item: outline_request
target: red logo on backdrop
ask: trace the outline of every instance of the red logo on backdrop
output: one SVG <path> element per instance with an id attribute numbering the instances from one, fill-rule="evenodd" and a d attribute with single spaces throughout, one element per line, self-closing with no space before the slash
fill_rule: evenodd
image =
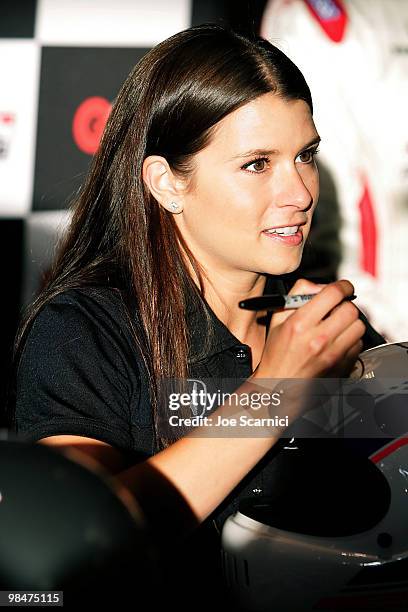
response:
<path id="1" fill-rule="evenodd" d="M 347 15 L 346 10 L 341 0 L 305 0 L 305 3 L 313 16 L 318 22 L 328 37 L 334 42 L 341 42 L 344 36 L 347 23 Z"/>
<path id="2" fill-rule="evenodd" d="M 361 256 L 361 261 L 360 265 L 363 270 L 374 277 L 377 277 L 377 227 L 376 218 L 374 210 L 374 204 L 368 182 L 365 176 L 361 175 L 362 184 L 363 190 L 361 198 L 358 204 L 360 215 Z"/>
<path id="3" fill-rule="evenodd" d="M 92 156 L 97 151 L 102 134 L 111 109 L 111 105 L 109 101 L 104 98 L 95 96 L 87 99 L 82 102 L 77 109 L 74 115 L 72 126 L 72 130 L 73 138 L 76 144 L 81 151 Z"/>
<path id="4" fill-rule="evenodd" d="M 0 123 L 5 124 L 10 124 L 14 123 L 15 118 L 15 114 L 14 113 L 4 112 L 0 112 Z"/>

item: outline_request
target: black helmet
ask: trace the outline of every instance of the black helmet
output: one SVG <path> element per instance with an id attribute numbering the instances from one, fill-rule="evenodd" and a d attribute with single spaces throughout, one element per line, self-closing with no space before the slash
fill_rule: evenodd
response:
<path id="1" fill-rule="evenodd" d="M 0 442 L 0 590 L 39 591 L 64 591 L 64 605 L 71 603 L 119 603 L 129 601 L 129 595 L 141 597 L 151 591 L 155 578 L 155 554 L 149 541 L 142 514 L 135 500 L 125 497 L 121 490 L 99 472 L 90 468 L 92 464 L 81 454 L 70 451 L 70 458 L 46 445 L 7 440 Z"/>

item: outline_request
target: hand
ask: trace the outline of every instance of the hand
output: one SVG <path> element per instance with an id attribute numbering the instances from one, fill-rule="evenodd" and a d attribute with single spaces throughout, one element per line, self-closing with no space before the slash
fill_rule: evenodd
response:
<path id="1" fill-rule="evenodd" d="M 354 291 L 353 285 L 348 280 L 341 280 L 325 285 L 320 285 L 300 278 L 289 291 L 289 295 L 315 293 L 315 297 L 297 310 L 278 311 L 273 315 L 261 360 L 251 378 L 271 378 L 276 379 L 285 378 L 344 377 L 349 375 L 357 358 L 363 347 L 362 338 L 365 331 L 365 325 L 359 318 L 359 310 L 349 301 L 343 301 L 345 297 L 352 295 Z"/>

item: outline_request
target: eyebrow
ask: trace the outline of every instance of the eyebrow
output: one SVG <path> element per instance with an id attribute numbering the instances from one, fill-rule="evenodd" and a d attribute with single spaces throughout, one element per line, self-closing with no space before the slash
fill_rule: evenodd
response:
<path id="1" fill-rule="evenodd" d="M 234 160 L 238 158 L 243 158 L 252 156 L 263 155 L 275 155 L 281 152 L 277 149 L 253 149 L 233 156 L 229 161 Z M 299 153 L 307 149 L 312 146 L 321 142 L 321 137 L 317 136 L 309 142 L 303 146 Z"/>

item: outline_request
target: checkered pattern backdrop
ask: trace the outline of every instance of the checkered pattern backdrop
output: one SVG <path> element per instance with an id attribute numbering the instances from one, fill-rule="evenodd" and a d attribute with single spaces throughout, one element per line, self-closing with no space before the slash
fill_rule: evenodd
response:
<path id="1" fill-rule="evenodd" d="M 265 4 L 262 0 L 89 0 L 2 0 L 0 10 L 0 248 L 2 275 L 2 316 L 0 324 L 0 367 L 3 390 L 10 356 L 10 350 L 21 308 L 31 300 L 41 285 L 41 280 L 53 254 L 56 240 L 68 221 L 67 205 L 85 177 L 92 154 L 96 149 L 112 102 L 129 71 L 151 47 L 176 32 L 195 24 L 211 21 L 221 21 L 242 28 L 257 28 Z"/>

